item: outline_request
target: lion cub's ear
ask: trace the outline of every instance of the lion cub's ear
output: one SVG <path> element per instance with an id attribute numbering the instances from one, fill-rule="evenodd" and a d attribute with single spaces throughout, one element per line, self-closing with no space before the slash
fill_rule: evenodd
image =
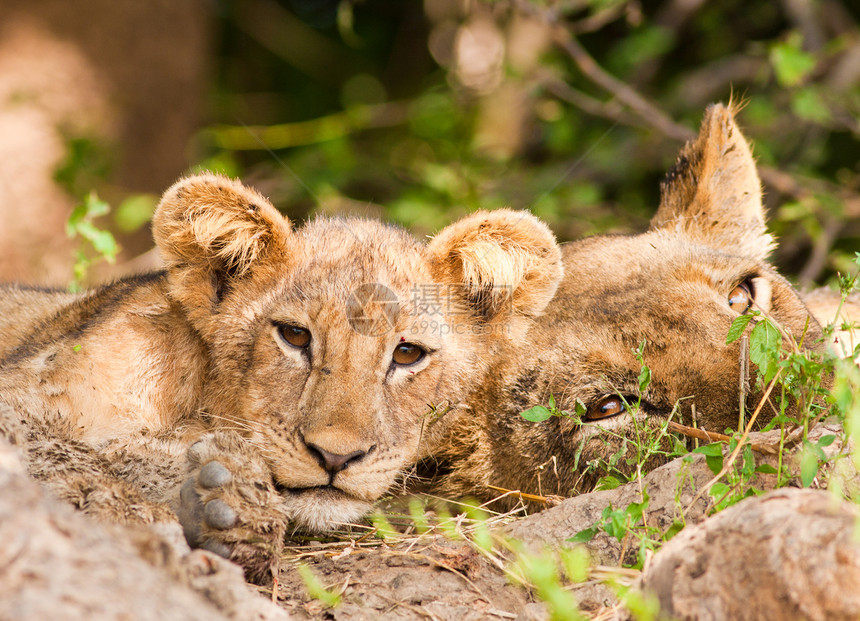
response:
<path id="1" fill-rule="evenodd" d="M 545 224 L 527 212 L 500 209 L 492 212 L 478 211 L 443 229 L 427 247 L 434 277 L 438 282 L 455 287 L 480 321 L 484 322 L 514 320 L 538 315 L 552 298 L 562 277 L 561 253 L 554 236 Z"/>
<path id="2" fill-rule="evenodd" d="M 165 192 L 153 218 L 153 235 L 168 268 L 172 296 L 184 305 L 193 323 L 202 330 L 213 309 L 234 280 L 240 278 L 261 263 L 284 258 L 290 230 L 289 222 L 260 194 L 237 181 L 213 174 L 202 174 L 180 180 Z"/>
<path id="3" fill-rule="evenodd" d="M 651 223 L 652 230 L 667 230 L 685 234 L 696 241 L 728 253 L 763 260 L 772 251 L 773 239 L 766 231 L 764 211 L 761 198 L 761 185 L 749 146 L 735 123 L 731 106 L 709 105 L 703 120 L 698 138 L 687 143 L 681 152 L 675 165 L 661 185 L 661 204 Z"/>

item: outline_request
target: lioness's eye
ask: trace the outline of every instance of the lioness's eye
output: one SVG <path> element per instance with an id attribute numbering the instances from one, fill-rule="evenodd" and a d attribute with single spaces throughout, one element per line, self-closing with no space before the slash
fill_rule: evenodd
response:
<path id="1" fill-rule="evenodd" d="M 617 396 L 609 396 L 601 399 L 590 406 L 583 417 L 584 420 L 597 420 L 614 416 L 624 412 L 626 408 L 622 399 Z"/>
<path id="2" fill-rule="evenodd" d="M 307 329 L 292 325 L 286 324 L 278 325 L 278 332 L 286 343 L 297 348 L 305 348 L 309 345 L 311 338 L 311 334 Z"/>
<path id="3" fill-rule="evenodd" d="M 417 345 L 410 343 L 400 343 L 395 349 L 392 358 L 394 364 L 405 366 L 411 365 L 416 363 L 423 359 L 426 354 L 425 350 Z"/>
<path id="4" fill-rule="evenodd" d="M 747 281 L 744 282 L 736 286 L 732 291 L 728 298 L 729 307 L 740 314 L 745 314 L 752 304 L 753 300 L 750 283 Z"/>

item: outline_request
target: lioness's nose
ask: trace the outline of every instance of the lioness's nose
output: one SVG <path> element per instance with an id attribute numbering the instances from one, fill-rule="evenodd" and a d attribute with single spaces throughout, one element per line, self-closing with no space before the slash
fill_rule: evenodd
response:
<path id="1" fill-rule="evenodd" d="M 332 453 L 308 441 L 307 446 L 312 455 L 317 459 L 321 467 L 331 474 L 334 474 L 343 470 L 350 464 L 359 460 L 366 455 L 368 451 L 361 450 L 357 450 L 345 455 Z"/>

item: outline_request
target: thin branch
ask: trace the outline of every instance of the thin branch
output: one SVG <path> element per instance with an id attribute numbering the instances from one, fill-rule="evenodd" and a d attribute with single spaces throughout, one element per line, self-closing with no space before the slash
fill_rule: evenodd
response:
<path id="1" fill-rule="evenodd" d="M 761 410 L 768 399 L 781 374 L 782 369 L 779 369 L 769 384 L 751 417 L 743 434 L 739 440 L 735 448 L 727 459 L 724 460 L 723 466 L 719 473 L 714 476 L 711 480 L 702 487 L 687 506 L 684 513 L 688 513 L 699 499 L 716 483 L 729 471 L 748 438 L 754 424 Z"/>
<path id="2" fill-rule="evenodd" d="M 628 85 L 606 72 L 569 32 L 564 26 L 554 25 L 553 30 L 553 38 L 560 47 L 565 50 L 583 74 L 596 84 L 612 94 L 635 113 L 666 136 L 681 141 L 686 141 L 695 138 L 696 134 L 690 129 L 674 122 L 671 118 Z"/>
<path id="3" fill-rule="evenodd" d="M 362 106 L 350 110 L 304 121 L 264 126 L 226 125 L 219 125 L 206 130 L 216 146 L 230 150 L 275 150 L 298 146 L 308 145 L 343 137 L 352 133 L 368 129 L 391 127 L 404 123 L 408 120 L 408 110 L 409 102 L 398 101 L 379 104 Z"/>
<path id="4" fill-rule="evenodd" d="M 626 109 L 615 99 L 604 102 L 573 88 L 569 84 L 547 73 L 541 77 L 541 85 L 550 93 L 559 99 L 571 104 L 593 116 L 604 118 L 629 126 L 643 127 L 643 124 L 632 118 Z"/>
<path id="5" fill-rule="evenodd" d="M 826 213 L 821 232 L 818 237 L 814 239 L 812 250 L 808 259 L 798 277 L 799 282 L 802 287 L 810 287 L 820 275 L 826 265 L 832 249 L 844 227 L 843 220 Z"/>
<path id="6" fill-rule="evenodd" d="M 669 421 L 667 430 L 710 443 L 718 442 L 729 443 L 733 437 L 720 433 L 682 425 L 673 421 Z M 752 450 L 765 455 L 776 455 L 778 451 L 774 446 L 766 444 L 751 443 Z"/>

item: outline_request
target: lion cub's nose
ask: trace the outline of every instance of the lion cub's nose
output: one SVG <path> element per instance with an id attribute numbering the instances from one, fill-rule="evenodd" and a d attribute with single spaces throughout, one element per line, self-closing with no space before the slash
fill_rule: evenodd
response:
<path id="1" fill-rule="evenodd" d="M 312 455 L 316 458 L 322 468 L 326 470 L 329 474 L 334 474 L 343 470 L 350 464 L 359 460 L 366 455 L 368 451 L 361 450 L 357 450 L 345 455 L 332 453 L 312 443 L 307 443 L 307 446 Z"/>

